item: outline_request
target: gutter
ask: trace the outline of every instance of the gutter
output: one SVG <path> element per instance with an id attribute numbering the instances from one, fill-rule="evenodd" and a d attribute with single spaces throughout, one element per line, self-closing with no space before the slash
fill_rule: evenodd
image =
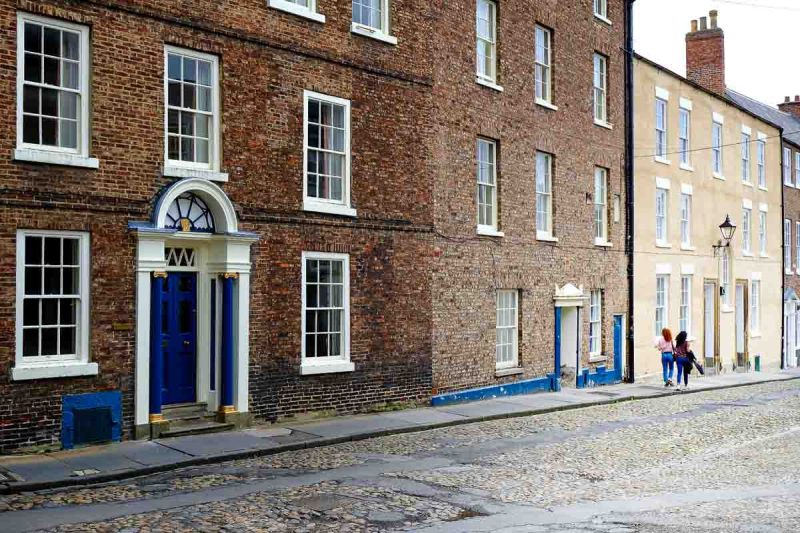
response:
<path id="1" fill-rule="evenodd" d="M 634 249 L 633 231 L 634 225 L 634 156 L 633 152 L 634 140 L 634 99 L 633 60 L 634 56 L 633 45 L 633 4 L 635 0 L 627 0 L 625 7 L 625 43 L 624 53 L 626 58 L 625 69 L 625 121 L 626 125 L 625 172 L 626 187 L 625 187 L 626 203 L 625 223 L 626 227 L 625 251 L 628 259 L 627 270 L 628 294 L 628 314 L 626 342 L 626 368 L 624 380 L 629 383 L 633 383 L 635 379 L 634 360 Z"/>

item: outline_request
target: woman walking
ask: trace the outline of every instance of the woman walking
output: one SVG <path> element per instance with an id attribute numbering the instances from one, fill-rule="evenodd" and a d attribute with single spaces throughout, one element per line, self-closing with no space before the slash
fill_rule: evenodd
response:
<path id="1" fill-rule="evenodd" d="M 675 360 L 677 367 L 677 390 L 681 391 L 681 380 L 683 377 L 683 390 L 688 389 L 689 374 L 691 373 L 692 367 L 696 365 L 696 357 L 693 351 L 691 351 L 689 342 L 687 340 L 688 335 L 684 330 L 678 334 L 674 351 Z M 698 370 L 702 371 L 702 367 L 698 366 Z"/>
<path id="2" fill-rule="evenodd" d="M 663 373 L 664 386 L 669 387 L 674 386 L 672 379 L 674 372 L 674 361 L 673 352 L 674 350 L 672 334 L 669 328 L 663 328 L 661 337 L 657 341 L 656 345 L 661 354 L 662 367 Z"/>

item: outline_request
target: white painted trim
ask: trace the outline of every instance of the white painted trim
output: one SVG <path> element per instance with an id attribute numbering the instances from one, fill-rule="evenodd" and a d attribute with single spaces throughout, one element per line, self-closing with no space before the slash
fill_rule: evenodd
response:
<path id="1" fill-rule="evenodd" d="M 663 100 L 667 102 L 669 101 L 670 97 L 670 92 L 666 89 L 656 86 L 655 88 L 655 92 L 656 98 Z"/>
<path id="2" fill-rule="evenodd" d="M 725 118 L 722 114 L 715 112 L 713 112 L 713 122 L 724 125 Z"/>
<path id="3" fill-rule="evenodd" d="M 687 98 L 683 97 L 681 97 L 679 103 L 679 107 L 688 111 L 692 111 L 693 109 L 693 104 L 691 100 Z"/>
<path id="4" fill-rule="evenodd" d="M 352 217 L 357 217 L 357 210 L 342 204 L 327 202 L 311 198 L 304 198 L 303 209 L 305 211 Z"/>
<path id="5" fill-rule="evenodd" d="M 313 373 L 323 373 L 352 371 L 355 367 L 345 370 L 353 365 L 350 361 L 350 330 L 351 326 L 350 311 L 350 258 L 349 254 L 323 252 L 303 251 L 301 255 L 301 301 L 300 362 L 300 374 L 305 375 Z M 343 344 L 341 356 L 333 357 L 313 358 L 307 359 L 305 355 L 306 311 L 306 263 L 307 259 L 332 260 L 343 261 L 343 327 L 342 336 Z M 314 372 L 310 368 L 322 369 Z"/>
<path id="6" fill-rule="evenodd" d="M 536 240 L 538 241 L 551 242 L 555 243 L 559 242 L 559 239 L 553 236 L 551 232 L 539 231 L 537 230 L 536 236 Z"/>
<path id="7" fill-rule="evenodd" d="M 374 28 L 354 22 L 351 22 L 351 33 L 367 37 L 393 45 L 397 45 L 398 41 L 396 37 L 388 34 L 379 29 Z"/>
<path id="8" fill-rule="evenodd" d="M 89 158 L 89 152 L 91 132 L 90 121 L 90 105 L 91 95 L 90 70 L 91 57 L 90 52 L 90 34 L 89 27 L 61 20 L 17 11 L 17 76 L 16 93 L 17 99 L 16 114 L 17 148 L 24 152 L 36 151 L 49 152 L 54 154 L 77 156 L 81 159 L 55 158 L 58 164 L 95 168 L 96 159 Z M 35 144 L 28 144 L 23 141 L 23 104 L 24 70 L 24 33 L 23 26 L 26 21 L 79 33 L 80 37 L 80 122 L 78 126 L 77 148 L 73 149 Z M 76 165 L 65 162 L 70 160 L 74 162 L 82 160 L 87 164 Z M 52 163 L 52 161 L 41 160 L 36 162 Z"/>
<path id="9" fill-rule="evenodd" d="M 669 165 L 671 164 L 671 161 L 663 157 L 659 156 L 655 156 L 654 158 L 655 162 L 662 164 Z"/>
<path id="10" fill-rule="evenodd" d="M 335 363 L 311 365 L 302 364 L 300 368 L 300 375 L 313 375 L 335 373 L 353 372 L 355 369 L 354 363 L 347 361 L 342 361 Z"/>
<path id="11" fill-rule="evenodd" d="M 610 26 L 613 25 L 612 21 L 605 17 L 599 14 L 595 13 L 594 15 L 595 19 L 596 19 Z"/>
<path id="12" fill-rule="evenodd" d="M 694 275 L 695 273 L 695 264 L 691 263 L 682 263 L 681 266 L 681 275 Z"/>
<path id="13" fill-rule="evenodd" d="M 751 199 L 747 198 L 743 198 L 742 201 L 742 207 L 746 209 L 752 209 L 753 205 L 753 203 Z"/>
<path id="14" fill-rule="evenodd" d="M 476 75 L 476 83 L 483 86 L 487 87 L 499 92 L 503 92 L 504 88 L 490 80 L 484 78 Z"/>
<path id="15" fill-rule="evenodd" d="M 765 141 L 768 139 L 768 135 L 763 133 L 759 131 L 757 134 L 757 139 L 760 141 Z"/>
<path id="16" fill-rule="evenodd" d="M 691 184 L 682 183 L 681 186 L 681 193 L 684 194 L 689 195 L 693 195 L 693 185 Z"/>
<path id="17" fill-rule="evenodd" d="M 680 164 L 680 169 L 685 171 L 694 172 L 694 170 L 695 170 L 693 166 L 683 163 Z"/>
<path id="18" fill-rule="evenodd" d="M 667 178 L 659 177 L 655 177 L 656 183 L 656 187 L 660 189 L 664 189 L 669 190 L 671 189 L 671 181 Z"/>
<path id="19" fill-rule="evenodd" d="M 90 158 L 75 154 L 43 150 L 39 149 L 23 148 L 25 149 L 14 149 L 12 158 L 16 161 L 21 161 L 65 166 L 80 167 L 92 169 L 99 169 L 99 160 L 95 158 Z"/>
<path id="20" fill-rule="evenodd" d="M 236 409 L 239 413 L 249 412 L 249 333 L 250 317 L 249 308 L 250 286 L 250 272 L 240 272 L 237 285 L 238 290 L 236 294 L 235 303 L 236 312 L 235 317 L 237 329 L 234 365 L 234 402 Z M 220 366 L 216 366 L 218 376 L 220 372 Z"/>
<path id="21" fill-rule="evenodd" d="M 496 237 L 503 237 L 505 236 L 504 232 L 500 231 L 496 228 L 492 226 L 478 224 L 477 227 L 477 235 Z"/>
<path id="22" fill-rule="evenodd" d="M 761 281 L 762 279 L 762 273 L 760 272 L 751 272 L 751 273 L 750 277 L 751 281 Z"/>
<path id="23" fill-rule="evenodd" d="M 598 247 L 608 248 L 612 248 L 613 244 L 605 239 L 595 237 L 594 241 L 594 245 Z"/>
<path id="24" fill-rule="evenodd" d="M 672 275 L 672 263 L 660 263 L 656 265 L 656 275 Z"/>
<path id="25" fill-rule="evenodd" d="M 156 207 L 154 222 L 156 228 L 164 228 L 168 211 L 173 202 L 182 194 L 186 192 L 191 192 L 196 194 L 204 200 L 213 214 L 217 233 L 234 233 L 238 231 L 238 222 L 235 210 L 231 201 L 219 186 L 205 179 L 199 178 L 188 178 L 175 183 L 163 194 Z"/>
<path id="26" fill-rule="evenodd" d="M 607 122 L 596 119 L 594 121 L 595 126 L 596 125 L 602 127 L 606 129 L 613 130 L 613 125 Z"/>
<path id="27" fill-rule="evenodd" d="M 558 107 L 547 101 L 540 98 L 536 98 L 535 100 L 535 104 L 546 108 L 555 111 L 559 110 L 558 109 Z"/>
<path id="28" fill-rule="evenodd" d="M 713 178 L 723 181 L 727 181 L 726 180 L 725 176 L 716 172 L 713 172 L 712 175 Z"/>
<path id="29" fill-rule="evenodd" d="M 191 178 L 200 178 L 212 181 L 227 182 L 229 179 L 229 174 L 225 172 L 220 172 L 209 170 L 177 167 L 172 165 L 163 167 L 162 175 L 166 177 Z"/>
<path id="30" fill-rule="evenodd" d="M 18 381 L 57 378 L 64 378 L 82 376 L 95 376 L 99 373 L 98 363 L 93 363 L 70 362 L 65 364 L 34 366 L 15 367 L 11 369 L 11 381 Z"/>
<path id="31" fill-rule="evenodd" d="M 323 23 L 326 21 L 325 15 L 316 12 L 316 0 L 309 0 L 311 4 L 310 7 L 303 7 L 293 3 L 282 0 L 268 0 L 268 7 L 275 9 L 311 20 L 316 22 Z"/>
<path id="32" fill-rule="evenodd" d="M 752 130 L 750 127 L 743 124 L 742 127 L 742 133 L 749 136 L 752 136 Z"/>
<path id="33" fill-rule="evenodd" d="M 146 271 L 138 271 L 136 275 L 136 340 L 135 381 L 135 426 L 149 424 L 149 399 L 150 341 L 151 272 Z M 140 237 L 137 251 L 141 252 L 142 241 Z M 162 244 L 162 257 L 163 255 L 163 241 Z"/>
<path id="34" fill-rule="evenodd" d="M 768 209 L 768 204 L 764 203 L 760 203 L 759 206 L 759 211 L 766 212 L 768 212 L 769 208 Z"/>

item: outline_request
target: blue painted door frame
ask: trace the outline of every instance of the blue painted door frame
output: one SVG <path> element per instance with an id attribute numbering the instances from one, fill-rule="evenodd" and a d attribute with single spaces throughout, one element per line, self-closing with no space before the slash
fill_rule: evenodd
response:
<path id="1" fill-rule="evenodd" d="M 197 338 L 196 315 L 197 304 L 196 281 L 196 274 L 191 272 L 170 272 L 163 287 L 162 314 L 163 378 L 163 387 L 162 392 L 163 404 L 187 403 L 196 401 Z"/>
<path id="2" fill-rule="evenodd" d="M 624 331 L 623 330 L 623 315 L 614 315 L 613 337 L 614 351 L 614 371 L 619 374 L 621 380 L 622 375 Z"/>

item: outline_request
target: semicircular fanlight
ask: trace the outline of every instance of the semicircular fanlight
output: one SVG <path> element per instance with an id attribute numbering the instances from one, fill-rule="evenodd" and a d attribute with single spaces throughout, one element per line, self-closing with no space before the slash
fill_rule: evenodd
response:
<path id="1" fill-rule="evenodd" d="M 190 191 L 182 194 L 172 203 L 167 212 L 165 224 L 165 228 L 170 229 L 175 229 L 183 231 L 208 232 L 214 232 L 215 227 L 213 215 L 207 205 L 200 197 Z"/>

